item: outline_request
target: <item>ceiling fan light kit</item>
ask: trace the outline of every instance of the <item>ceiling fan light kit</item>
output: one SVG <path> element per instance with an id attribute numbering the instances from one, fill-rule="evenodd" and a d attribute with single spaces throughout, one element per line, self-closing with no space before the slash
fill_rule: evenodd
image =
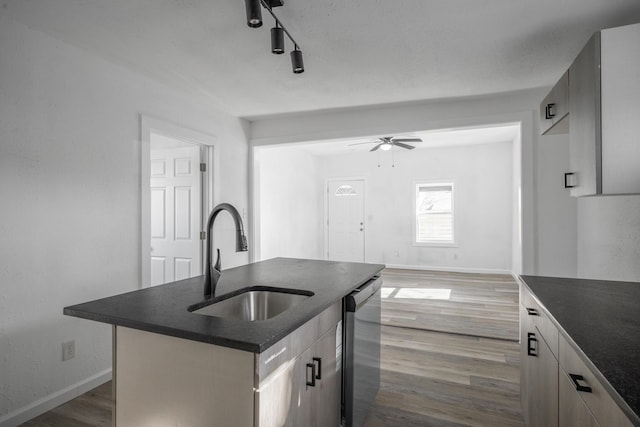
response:
<path id="1" fill-rule="evenodd" d="M 262 26 L 262 18 L 260 6 L 264 7 L 272 16 L 276 22 L 275 26 L 271 30 L 271 50 L 273 54 L 281 54 L 285 52 L 284 41 L 284 35 L 285 33 L 295 47 L 291 52 L 291 56 L 292 70 L 294 74 L 299 74 L 304 72 L 304 67 L 302 53 L 299 46 L 281 22 L 274 13 L 272 8 L 284 5 L 283 0 L 245 0 L 247 20 L 247 25 L 251 28 L 258 28 Z"/>

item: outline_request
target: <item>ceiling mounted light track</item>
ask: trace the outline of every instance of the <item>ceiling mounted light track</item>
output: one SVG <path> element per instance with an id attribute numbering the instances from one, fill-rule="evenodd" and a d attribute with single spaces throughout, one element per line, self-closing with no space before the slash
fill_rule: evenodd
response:
<path id="1" fill-rule="evenodd" d="M 302 52 L 299 46 L 281 22 L 273 12 L 272 8 L 283 5 L 283 0 L 245 0 L 247 19 L 247 25 L 252 28 L 258 28 L 262 26 L 262 18 L 260 4 L 271 14 L 275 21 L 275 26 L 271 30 L 271 50 L 273 54 L 281 54 L 285 52 L 284 41 L 284 35 L 285 33 L 295 47 L 291 52 L 292 73 L 299 74 L 304 72 L 304 66 Z"/>

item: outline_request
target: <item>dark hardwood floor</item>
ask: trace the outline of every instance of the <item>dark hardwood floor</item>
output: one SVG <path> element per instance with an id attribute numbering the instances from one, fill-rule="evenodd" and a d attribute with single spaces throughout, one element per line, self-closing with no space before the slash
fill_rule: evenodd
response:
<path id="1" fill-rule="evenodd" d="M 365 427 L 457 426 L 522 426 L 519 386 L 518 306 L 518 289 L 514 279 L 507 275 L 488 275 L 398 270 L 386 269 L 383 274 L 385 293 L 383 305 L 381 388 L 366 422 Z M 111 381 L 101 386 L 24 424 L 24 426 L 63 427 L 111 426 Z"/>

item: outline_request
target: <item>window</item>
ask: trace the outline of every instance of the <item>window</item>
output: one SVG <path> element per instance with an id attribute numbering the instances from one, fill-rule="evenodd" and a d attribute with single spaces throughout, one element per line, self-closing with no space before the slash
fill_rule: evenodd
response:
<path id="1" fill-rule="evenodd" d="M 337 189 L 335 193 L 335 196 L 350 196 L 357 195 L 357 193 L 355 189 L 350 185 L 342 185 L 337 188 Z"/>
<path id="2" fill-rule="evenodd" d="M 415 186 L 415 243 L 431 245 L 436 244 L 451 245 L 455 243 L 454 238 L 453 184 L 454 183 L 417 183 Z"/>

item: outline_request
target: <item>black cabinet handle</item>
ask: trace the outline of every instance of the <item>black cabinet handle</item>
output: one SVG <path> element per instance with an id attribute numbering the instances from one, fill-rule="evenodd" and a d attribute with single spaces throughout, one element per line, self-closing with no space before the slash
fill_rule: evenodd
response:
<path id="1" fill-rule="evenodd" d="M 314 366 L 316 363 L 317 365 L 317 375 L 315 375 L 315 379 L 321 380 L 322 370 L 322 359 L 319 357 L 313 357 Z"/>
<path id="2" fill-rule="evenodd" d="M 592 388 L 587 385 L 582 385 L 578 382 L 580 381 L 585 382 L 586 383 L 582 375 L 574 374 L 568 374 L 575 386 L 577 391 L 581 392 L 592 393 Z"/>
<path id="3" fill-rule="evenodd" d="M 536 347 L 537 349 L 537 338 L 535 337 L 535 333 L 528 333 L 527 344 L 527 354 L 530 356 L 537 356 Z"/>
<path id="4" fill-rule="evenodd" d="M 315 387 L 316 383 L 316 367 L 315 363 L 307 363 L 306 366 L 306 385 L 308 386 Z M 309 380 L 309 369 L 311 369 L 311 380 Z"/>
<path id="5" fill-rule="evenodd" d="M 545 118 L 547 119 L 551 119 L 555 117 L 556 116 L 555 111 L 555 103 L 549 103 L 551 104 L 547 104 L 545 108 Z"/>
<path id="6" fill-rule="evenodd" d="M 539 315 L 538 311 L 534 308 L 526 308 L 528 315 L 533 316 L 537 316 Z"/>
<path id="7" fill-rule="evenodd" d="M 565 173 L 564 176 L 564 188 L 573 188 L 577 186 L 574 184 L 570 184 L 568 178 L 574 176 L 574 173 Z"/>

